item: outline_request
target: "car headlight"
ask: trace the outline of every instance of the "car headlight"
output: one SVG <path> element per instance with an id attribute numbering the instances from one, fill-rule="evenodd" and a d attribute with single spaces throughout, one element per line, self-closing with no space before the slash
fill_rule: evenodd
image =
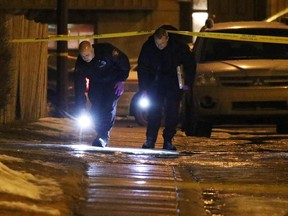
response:
<path id="1" fill-rule="evenodd" d="M 195 81 L 195 85 L 198 86 L 216 86 L 218 85 L 217 80 L 214 74 L 212 72 L 210 73 L 203 73 L 196 75 Z"/>

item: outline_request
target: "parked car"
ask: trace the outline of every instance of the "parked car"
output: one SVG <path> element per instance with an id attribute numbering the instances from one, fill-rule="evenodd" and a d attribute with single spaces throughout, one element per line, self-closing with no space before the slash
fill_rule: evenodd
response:
<path id="1" fill-rule="evenodd" d="M 235 124 L 276 124 L 276 131 L 279 133 L 288 133 L 288 44 L 284 44 L 228 40 L 198 37 L 193 48 L 197 63 L 196 75 L 194 85 L 191 91 L 185 96 L 184 101 L 185 115 L 183 126 L 186 135 L 191 136 L 199 136 L 210 137 L 213 126 L 215 125 L 231 123 Z M 243 34 L 248 35 L 260 35 L 288 37 L 288 26 L 282 23 L 274 22 L 269 23 L 265 22 L 246 22 L 237 22 L 217 23 L 211 28 L 206 30 L 206 32 Z"/>
<path id="2" fill-rule="evenodd" d="M 73 115 L 74 111 L 74 83 L 73 76 L 74 68 L 77 57 L 69 55 L 67 57 L 68 87 L 67 91 L 68 97 L 68 110 L 65 112 L 61 111 L 57 106 L 57 97 L 56 93 L 57 81 L 56 55 L 50 54 L 48 60 L 48 87 L 47 98 L 49 113 L 52 116 L 66 115 L 67 116 Z M 138 92 L 137 62 L 134 58 L 130 61 L 131 65 L 131 69 L 128 78 L 125 84 L 125 90 L 123 94 L 120 98 L 118 102 L 117 111 L 117 116 L 121 116 L 123 117 L 130 116 L 134 116 L 137 123 L 141 125 L 147 125 L 147 115 L 146 110 L 138 106 L 138 102 L 140 94 Z M 89 100 L 87 105 L 89 107 Z"/>
<path id="3" fill-rule="evenodd" d="M 138 124 L 143 126 L 147 125 L 147 110 L 140 106 L 139 107 L 140 94 L 138 90 L 138 81 L 137 68 L 137 64 L 136 60 L 131 60 L 130 62 L 131 66 L 130 73 L 129 71 L 129 76 L 125 84 L 125 89 L 123 94 L 120 98 L 118 102 L 117 109 L 117 116 L 133 116 Z"/>

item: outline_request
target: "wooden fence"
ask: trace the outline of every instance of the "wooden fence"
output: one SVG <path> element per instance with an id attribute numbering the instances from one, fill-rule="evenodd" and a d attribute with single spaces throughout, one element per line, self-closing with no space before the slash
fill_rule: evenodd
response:
<path id="1" fill-rule="evenodd" d="M 7 123 L 16 120 L 35 120 L 40 118 L 46 116 L 46 106 L 47 84 L 47 53 L 48 51 L 47 42 L 36 42 L 34 43 L 11 43 L 12 57 L 11 72 L 12 70 L 12 88 L 9 97 L 9 101 L 6 107 L 0 111 L 0 123 Z M 34 21 L 28 20 L 22 15 L 16 16 L 12 15 L 7 18 L 7 28 L 9 32 L 9 39 L 24 38 L 28 38 L 47 37 L 48 33 L 48 29 L 47 24 L 35 23 Z"/>

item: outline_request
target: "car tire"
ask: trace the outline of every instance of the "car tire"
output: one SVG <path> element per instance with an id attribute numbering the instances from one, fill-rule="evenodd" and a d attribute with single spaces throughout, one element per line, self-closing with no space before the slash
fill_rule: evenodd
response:
<path id="1" fill-rule="evenodd" d="M 282 123 L 284 122 L 280 123 L 279 122 L 276 126 L 276 132 L 279 134 L 288 134 L 288 123 L 286 122 Z"/>
<path id="2" fill-rule="evenodd" d="M 147 115 L 148 115 L 147 111 L 139 108 L 136 108 L 134 114 L 135 121 L 140 125 L 143 126 L 147 126 L 148 122 L 147 119 Z"/>
<path id="3" fill-rule="evenodd" d="M 210 123 L 198 121 L 197 120 L 196 125 L 195 132 L 197 137 L 205 137 L 210 138 L 212 133 L 212 125 Z"/>
<path id="4" fill-rule="evenodd" d="M 212 124 L 210 123 L 198 120 L 195 111 L 194 105 L 191 99 L 191 94 L 187 93 L 189 94 L 184 95 L 183 105 L 182 112 L 182 130 L 185 132 L 186 136 L 206 137 L 209 138 L 211 137 L 212 129 Z"/>
<path id="5" fill-rule="evenodd" d="M 136 122 L 141 126 L 147 126 L 147 110 L 141 109 L 138 104 L 138 101 L 141 95 L 140 92 L 137 92 L 133 97 L 131 101 L 129 115 L 133 116 L 134 117 Z"/>
<path id="6" fill-rule="evenodd" d="M 204 137 L 210 138 L 212 133 L 212 125 L 209 123 L 198 121 L 193 121 L 195 122 L 191 122 L 188 124 L 190 125 L 185 127 L 184 131 L 186 135 L 187 136 Z"/>

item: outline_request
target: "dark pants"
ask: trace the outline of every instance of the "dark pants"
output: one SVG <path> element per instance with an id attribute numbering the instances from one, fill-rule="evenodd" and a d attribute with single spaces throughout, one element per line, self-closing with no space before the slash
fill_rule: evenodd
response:
<path id="1" fill-rule="evenodd" d="M 95 128 L 97 135 L 98 138 L 102 138 L 109 139 L 109 134 L 114 124 L 116 115 L 117 103 L 119 98 L 120 97 L 115 95 L 115 88 L 114 90 L 115 83 L 98 83 L 94 84 L 90 84 L 88 96 L 91 103 L 91 107 L 90 112 L 93 117 Z"/>
<path id="2" fill-rule="evenodd" d="M 148 96 L 151 102 L 151 106 L 149 107 L 148 114 L 148 123 L 146 133 L 146 138 L 151 141 L 156 142 L 159 129 L 161 125 L 162 114 L 164 110 L 165 117 L 165 121 L 163 133 L 163 138 L 167 141 L 171 141 L 174 136 L 176 132 L 176 128 L 179 120 L 179 110 L 182 92 L 175 86 L 168 85 L 162 84 L 164 85 L 155 86 L 148 90 Z"/>

